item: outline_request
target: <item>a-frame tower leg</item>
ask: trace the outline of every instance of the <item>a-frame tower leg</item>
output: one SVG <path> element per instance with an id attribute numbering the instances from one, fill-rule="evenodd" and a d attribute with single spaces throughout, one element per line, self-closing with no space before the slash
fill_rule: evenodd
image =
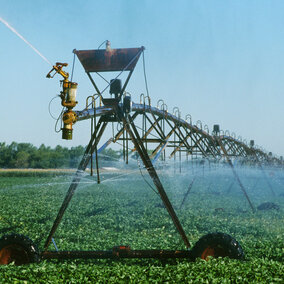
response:
<path id="1" fill-rule="evenodd" d="M 105 129 L 107 124 L 106 122 L 102 122 L 102 119 L 100 119 L 97 126 L 95 131 L 92 136 L 86 149 L 82 159 L 79 165 L 75 175 L 66 194 L 65 198 L 63 202 L 56 218 L 54 222 L 48 237 L 45 243 L 44 248 L 44 252 L 46 251 L 58 226 L 60 223 L 65 212 L 81 179 L 83 170 L 84 172 L 90 160 L 91 156 L 100 140 Z"/>
<path id="2" fill-rule="evenodd" d="M 123 123 L 125 128 L 129 135 L 136 149 L 144 164 L 144 165 L 153 181 L 164 204 L 169 214 L 173 221 L 173 222 L 182 238 L 187 248 L 189 248 L 190 244 L 181 224 L 164 189 L 162 184 L 155 169 L 145 148 L 136 127 L 130 115 L 123 116 L 121 109 L 117 105 L 117 112 L 121 114 L 120 117 Z"/>

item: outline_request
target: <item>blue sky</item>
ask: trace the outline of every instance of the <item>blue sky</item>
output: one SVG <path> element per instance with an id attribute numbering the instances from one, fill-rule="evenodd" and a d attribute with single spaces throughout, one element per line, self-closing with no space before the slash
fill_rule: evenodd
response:
<path id="1" fill-rule="evenodd" d="M 52 62 L 60 61 L 70 63 L 67 71 L 71 72 L 73 49 L 95 49 L 106 39 L 110 40 L 113 48 L 145 46 L 146 67 L 150 93 L 154 106 L 161 97 L 168 104 L 170 112 L 176 106 L 180 108 L 182 115 L 191 114 L 194 121 L 200 120 L 212 129 L 213 124 L 219 123 L 222 129 L 232 131 L 248 140 L 254 139 L 257 144 L 278 155 L 284 155 L 283 113 L 284 71 L 284 1 L 228 1 L 155 0 L 139 1 L 122 0 L 82 1 L 76 0 L 62 1 L 0 0 L 0 15 Z M 11 142 L 30 142 L 38 146 L 42 143 L 52 146 L 59 144 L 65 146 L 86 145 L 89 138 L 89 122 L 83 122 L 74 126 L 74 139 L 70 141 L 61 140 L 61 135 L 54 132 L 54 121 L 49 115 L 47 107 L 49 102 L 60 90 L 58 77 L 52 80 L 44 78 L 51 67 L 27 45 L 0 22 L 1 43 L 0 47 L 1 109 L 0 115 L 1 123 L 0 141 Z M 79 103 L 77 110 L 84 107 L 86 97 L 95 92 L 82 68 L 77 60 L 73 79 L 79 84 L 78 97 Z M 128 89 L 132 94 L 133 101 L 138 102 L 140 93 L 145 91 L 141 61 L 138 65 Z M 55 115 L 59 110 L 59 101 L 54 101 L 50 108 Z"/>

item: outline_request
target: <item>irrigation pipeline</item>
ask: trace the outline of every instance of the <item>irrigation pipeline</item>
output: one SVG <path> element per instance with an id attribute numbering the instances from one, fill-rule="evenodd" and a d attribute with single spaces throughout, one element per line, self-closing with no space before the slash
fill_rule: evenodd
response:
<path id="1" fill-rule="evenodd" d="M 179 153 L 179 167 L 181 172 L 181 153 L 185 152 L 187 156 L 202 157 L 201 162 L 206 159 L 210 162 L 212 159 L 216 161 L 225 160 L 231 168 L 236 181 L 239 185 L 253 213 L 255 209 L 244 186 L 235 169 L 232 159 L 242 159 L 242 162 L 251 165 L 257 164 L 262 170 L 262 164 L 266 164 L 278 166 L 282 166 L 282 160 L 275 157 L 251 145 L 249 146 L 243 141 L 227 134 L 228 130 L 224 133 L 228 135 L 221 135 L 220 131 L 213 131 L 211 135 L 207 126 L 207 131 L 202 129 L 202 124 L 200 121 L 194 125 L 181 118 L 180 112 L 176 107 L 173 115 L 166 110 L 151 106 L 149 98 L 149 105 L 145 105 L 145 97 L 143 104 L 132 103 L 131 114 L 128 119 L 133 122 L 142 116 L 142 127 L 135 126 L 136 135 L 140 140 L 137 146 L 136 141 L 123 135 L 125 131 L 129 133 L 129 122 L 124 122 L 122 127 L 114 137 L 113 142 L 123 141 L 123 145 L 128 145 L 128 141 L 132 141 L 134 145 L 132 152 L 137 151 L 141 151 L 141 147 L 145 145 L 146 149 L 148 144 L 155 145 L 155 149 L 151 153 L 150 157 L 154 163 L 161 153 L 165 155 L 166 149 L 172 148 L 169 158 L 173 157 L 176 164 L 176 154 Z M 116 116 L 117 112 L 116 107 L 107 105 L 75 112 L 78 121 L 89 119 L 95 117 L 106 118 L 107 122 L 109 117 Z M 182 202 L 181 207 L 186 199 L 189 192 L 194 182 L 194 178 L 191 184 L 190 184 Z M 145 120 L 150 125 L 146 128 Z M 123 109 L 123 103 L 118 106 Z M 150 173 L 152 169 L 147 168 Z M 117 121 L 120 124 L 119 118 Z M 268 180 L 268 185 L 271 186 Z"/>
<path id="2" fill-rule="evenodd" d="M 258 148 L 249 146 L 244 142 L 231 136 L 225 135 L 212 135 L 204 130 L 202 128 L 187 122 L 178 116 L 171 114 L 167 111 L 149 105 L 133 103 L 132 106 L 133 117 L 146 116 L 150 126 L 146 132 L 142 137 L 143 142 L 148 143 L 154 143 L 159 144 L 153 152 L 155 153 L 168 141 L 167 147 L 173 147 L 174 149 L 170 156 L 174 156 L 177 151 L 184 151 L 191 155 L 195 154 L 206 158 L 210 158 L 233 157 L 249 158 L 249 162 L 256 164 L 266 163 L 278 165 L 282 165 L 282 161 Z M 77 117 L 77 121 L 85 120 L 90 118 L 110 115 L 115 114 L 114 108 L 107 106 L 102 106 L 95 108 L 85 109 L 82 111 L 75 111 Z M 163 120 L 166 122 L 170 129 L 167 133 L 163 131 L 157 122 L 162 121 Z M 177 140 L 175 141 L 169 139 L 176 133 Z M 156 138 L 147 138 L 151 135 L 150 134 Z M 226 151 L 226 155 L 222 149 L 223 147 Z M 123 138 L 119 138 L 119 140 L 123 140 Z"/>

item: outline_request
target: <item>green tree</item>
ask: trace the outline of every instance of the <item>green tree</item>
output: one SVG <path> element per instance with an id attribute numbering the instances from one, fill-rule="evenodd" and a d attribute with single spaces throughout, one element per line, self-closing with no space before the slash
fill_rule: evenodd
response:
<path id="1" fill-rule="evenodd" d="M 29 166 L 29 159 L 30 155 L 29 153 L 24 151 L 19 151 L 21 152 L 17 152 L 15 159 L 15 160 L 14 164 L 15 168 L 28 168 Z"/>
<path id="2" fill-rule="evenodd" d="M 76 168 L 78 165 L 84 153 L 85 149 L 83 146 L 77 146 L 70 149 L 58 145 L 54 148 L 52 148 L 43 144 L 38 148 L 34 146 L 30 143 L 19 143 L 13 142 L 9 145 L 6 145 L 5 142 L 0 142 L 0 167 L 3 168 Z M 114 161 L 119 159 L 122 155 L 122 151 L 116 151 L 110 148 L 104 150 L 100 156 L 100 161 Z"/>

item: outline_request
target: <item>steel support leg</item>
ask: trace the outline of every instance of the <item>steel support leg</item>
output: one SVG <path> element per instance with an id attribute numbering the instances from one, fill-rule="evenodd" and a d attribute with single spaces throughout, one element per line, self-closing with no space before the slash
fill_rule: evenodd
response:
<path id="1" fill-rule="evenodd" d="M 65 198 L 63 202 L 56 218 L 54 222 L 48 237 L 45 243 L 44 247 L 44 251 L 46 251 L 57 228 L 60 223 L 65 212 L 81 179 L 82 173 L 86 168 L 91 158 L 91 156 L 95 149 L 104 131 L 107 124 L 106 122 L 102 123 L 101 120 L 98 123 L 98 127 L 95 129 L 98 130 L 94 132 L 86 149 L 82 159 L 79 165 L 75 175 L 66 194 Z M 98 136 L 96 132 L 100 132 L 98 134 Z"/>
<path id="2" fill-rule="evenodd" d="M 122 114 L 121 118 L 130 137 L 144 164 L 157 189 L 164 204 L 169 214 L 173 221 L 173 222 L 181 236 L 187 248 L 189 248 L 190 244 L 186 235 L 184 231 L 168 197 L 158 176 L 156 171 L 149 157 L 134 123 L 129 114 L 126 119 Z M 118 105 L 117 107 L 117 113 L 121 112 Z"/>

